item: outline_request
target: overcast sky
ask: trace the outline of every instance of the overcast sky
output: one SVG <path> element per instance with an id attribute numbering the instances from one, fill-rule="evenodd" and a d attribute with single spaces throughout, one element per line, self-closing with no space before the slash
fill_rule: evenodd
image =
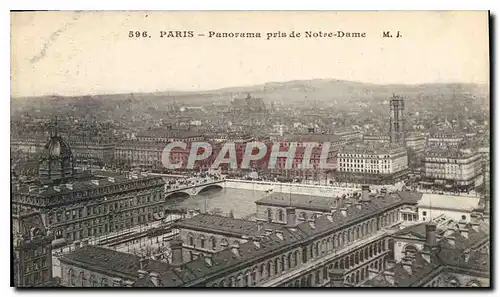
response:
<path id="1" fill-rule="evenodd" d="M 176 90 L 202 90 L 301 79 L 328 78 L 384 84 L 393 83 L 414 84 L 418 83 L 449 82 L 485 83 L 489 81 L 488 21 L 486 12 L 453 12 L 331 13 L 215 12 L 188 12 L 174 13 L 152 12 L 38 12 L 34 13 L 12 13 L 11 92 L 13 96 L 68 95 Z M 367 39 L 291 39 L 265 40 L 266 32 L 280 31 L 287 33 L 293 30 L 297 32 L 311 31 L 325 31 L 366 32 Z M 197 37 L 189 39 L 176 39 L 158 38 L 161 30 L 190 30 L 207 35 L 210 30 L 220 32 L 261 32 L 263 39 L 211 39 L 207 37 Z M 130 30 L 147 30 L 152 37 L 140 40 L 127 37 Z M 401 31 L 404 36 L 399 39 L 381 38 L 384 30 Z"/>

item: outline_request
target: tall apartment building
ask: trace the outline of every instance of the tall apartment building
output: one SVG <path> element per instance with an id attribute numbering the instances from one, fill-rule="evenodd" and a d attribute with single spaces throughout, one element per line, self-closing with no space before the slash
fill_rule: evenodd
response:
<path id="1" fill-rule="evenodd" d="M 472 190 L 480 186 L 483 182 L 482 156 L 479 152 L 468 149 L 436 148 L 431 148 L 426 151 L 423 161 L 422 186 L 429 188 L 436 188 L 445 190 L 468 191 Z"/>
<path id="2" fill-rule="evenodd" d="M 336 175 L 336 180 L 344 182 L 350 182 L 372 184 L 392 184 L 404 179 L 408 176 L 409 171 L 408 164 L 408 156 L 407 151 L 404 147 L 388 145 L 375 146 L 365 145 L 358 145 L 341 148 L 338 154 L 338 171 Z"/>

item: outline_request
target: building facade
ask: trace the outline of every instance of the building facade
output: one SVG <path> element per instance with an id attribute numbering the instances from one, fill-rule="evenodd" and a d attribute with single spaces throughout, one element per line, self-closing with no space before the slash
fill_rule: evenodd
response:
<path id="1" fill-rule="evenodd" d="M 470 191 L 478 187 L 483 183 L 482 169 L 482 157 L 480 153 L 469 149 L 465 150 L 459 149 L 438 149 L 434 148 L 426 151 L 423 161 L 422 185 L 427 188 L 438 188 L 446 190 L 466 191 Z"/>
<path id="2" fill-rule="evenodd" d="M 53 234 L 45 228 L 42 218 L 40 213 L 19 211 L 12 214 L 13 249 L 14 271 L 14 287 L 31 287 L 42 286 L 52 280 L 52 246 Z"/>
<path id="3" fill-rule="evenodd" d="M 408 155 L 407 151 L 404 147 L 384 146 L 352 146 L 340 149 L 338 156 L 338 174 L 335 176 L 338 181 L 363 183 L 372 184 L 393 184 L 406 178 L 409 172 L 408 163 Z"/>

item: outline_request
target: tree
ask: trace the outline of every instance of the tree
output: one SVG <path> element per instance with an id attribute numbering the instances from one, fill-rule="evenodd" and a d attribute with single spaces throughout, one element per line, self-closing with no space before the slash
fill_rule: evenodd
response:
<path id="1" fill-rule="evenodd" d="M 234 218 L 234 213 L 232 209 L 231 209 L 228 216 L 230 218 Z"/>

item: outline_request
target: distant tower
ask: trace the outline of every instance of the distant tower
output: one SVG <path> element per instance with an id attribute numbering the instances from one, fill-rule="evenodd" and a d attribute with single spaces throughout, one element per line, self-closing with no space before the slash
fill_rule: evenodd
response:
<path id="1" fill-rule="evenodd" d="M 391 144 L 401 144 L 404 140 L 404 102 L 403 97 L 397 96 L 394 93 L 390 103 L 390 140 Z"/>

